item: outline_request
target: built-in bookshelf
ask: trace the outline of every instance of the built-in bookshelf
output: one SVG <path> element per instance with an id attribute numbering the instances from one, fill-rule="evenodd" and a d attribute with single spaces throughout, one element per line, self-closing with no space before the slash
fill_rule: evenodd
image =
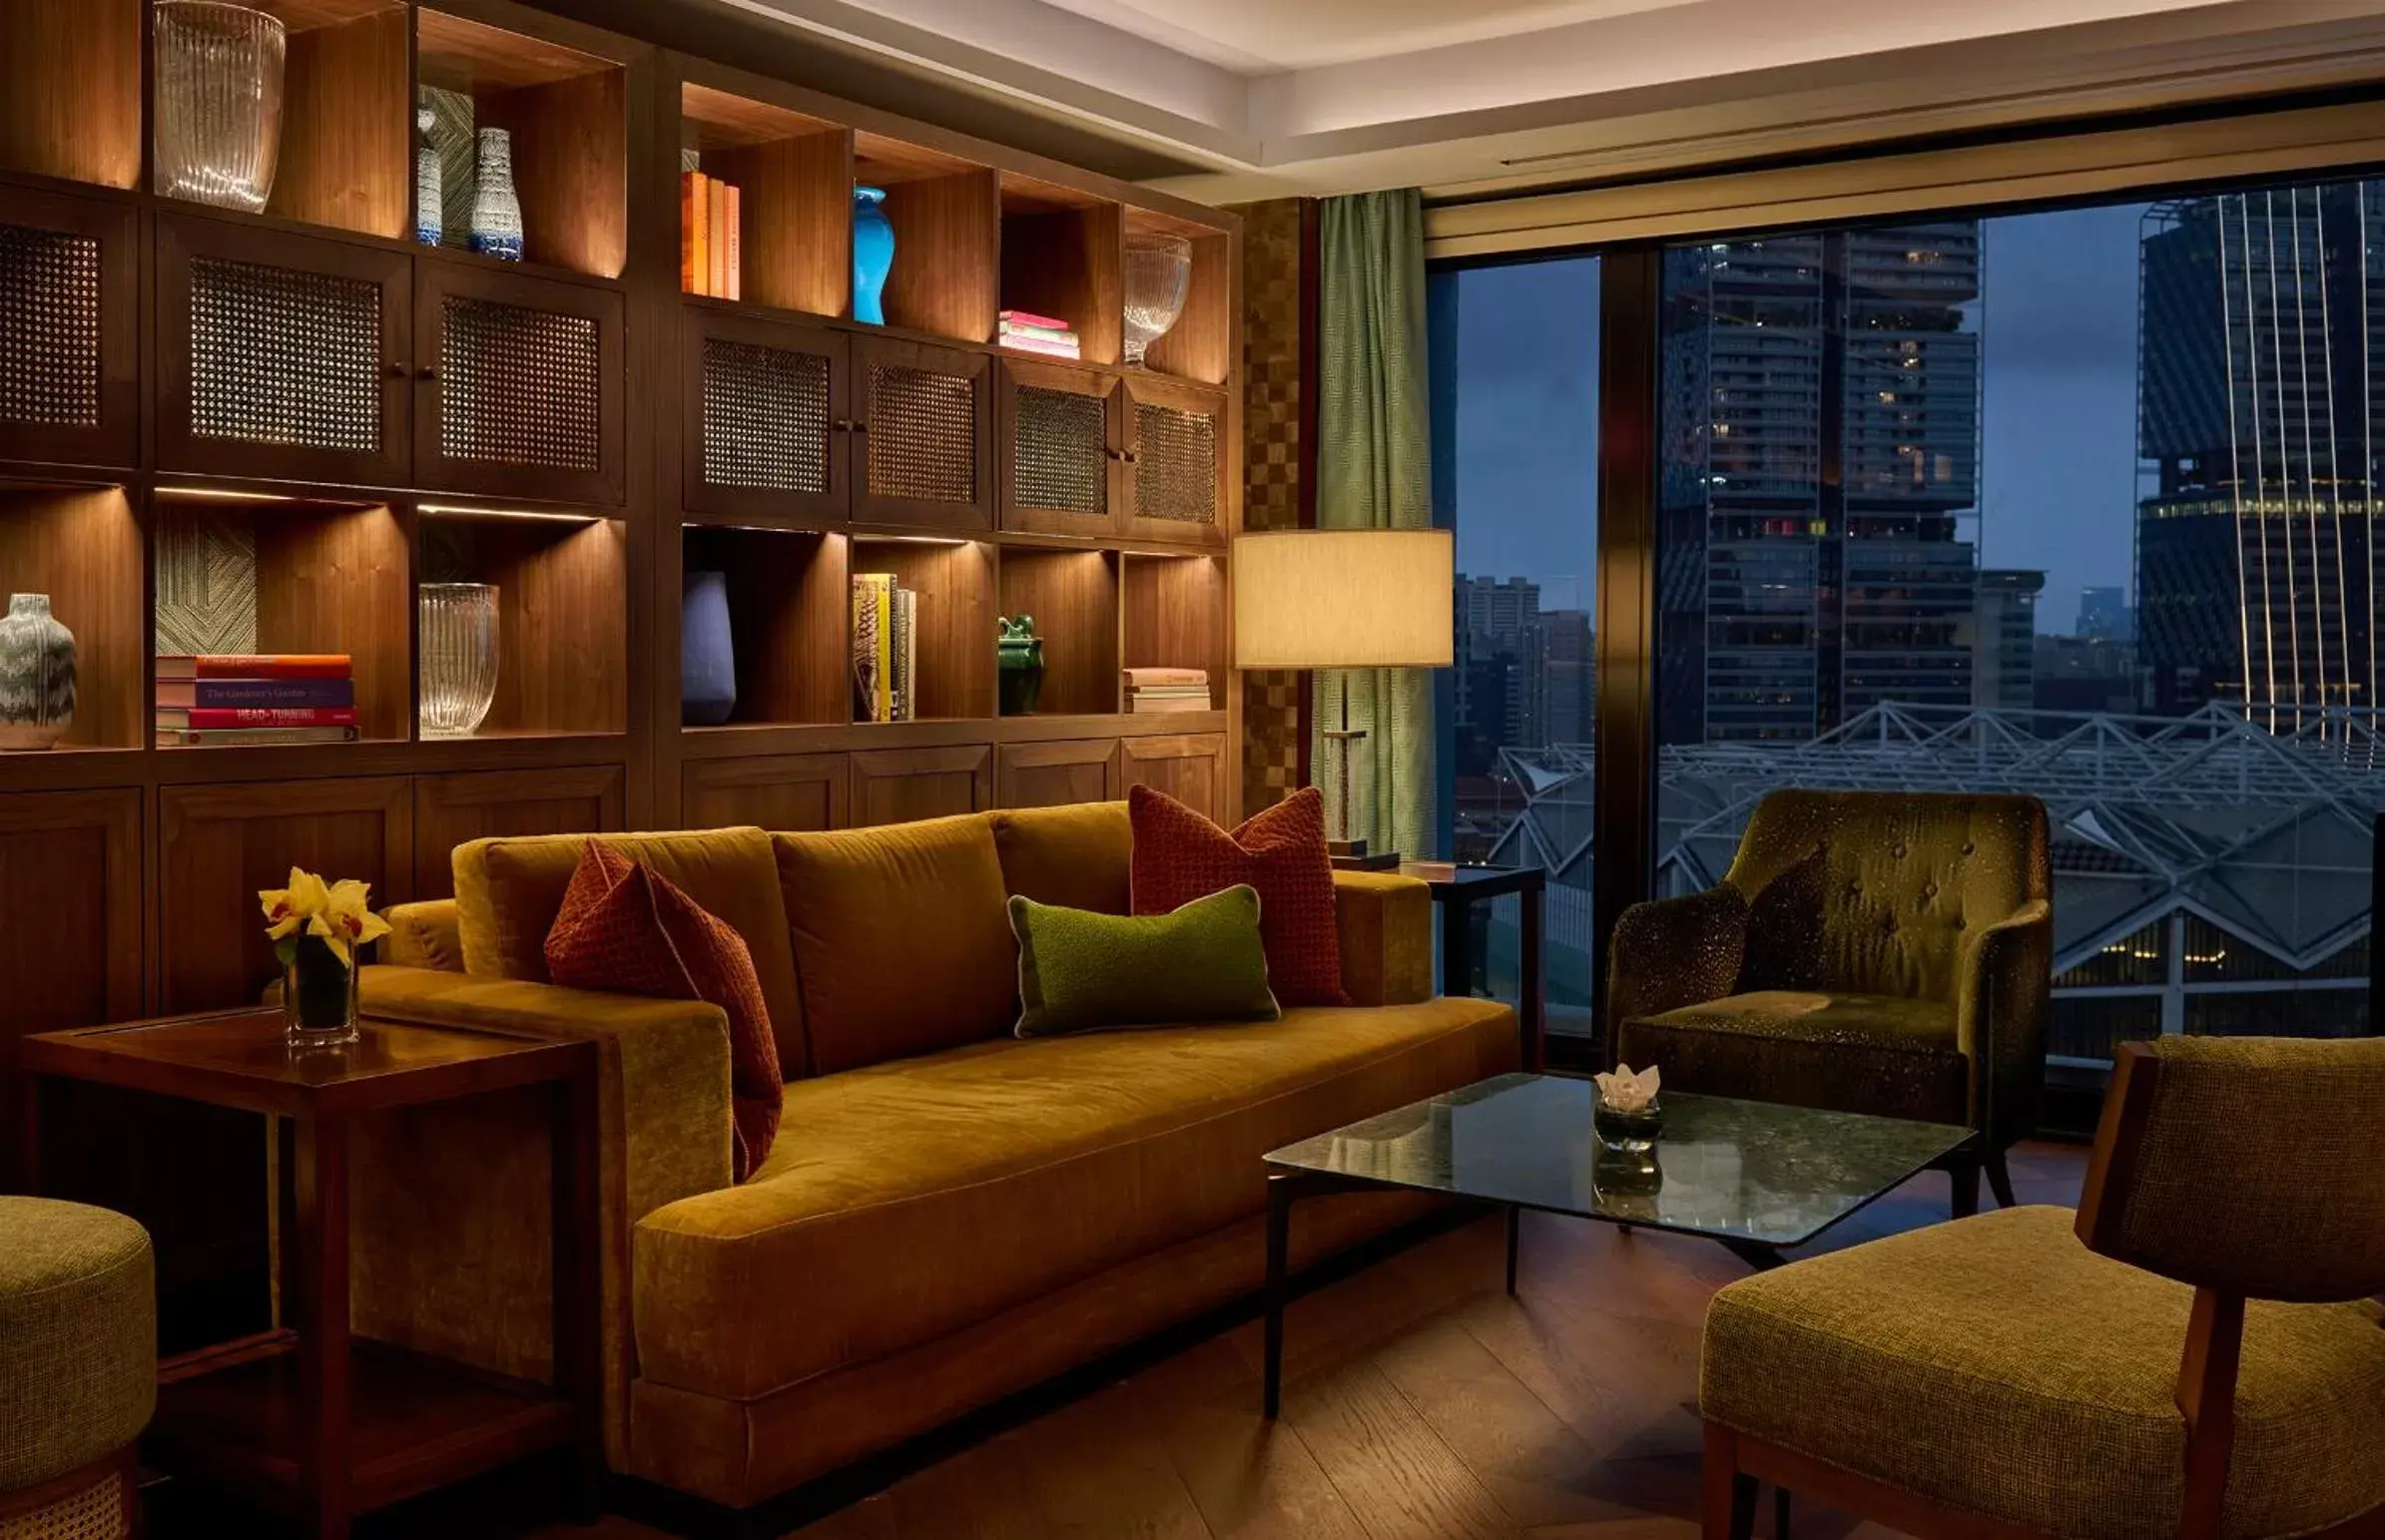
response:
<path id="1" fill-rule="evenodd" d="M 11 0 L 0 8 L 0 330 L 44 342 L 0 356 L 0 586 L 45 594 L 79 643 L 80 704 L 58 749 L 0 756 L 0 923 L 38 940 L 0 961 L 0 1098 L 22 1032 L 249 1001 L 273 971 L 254 903 L 294 862 L 372 882 L 377 902 L 443 895 L 451 845 L 477 835 L 612 826 L 831 826 L 1169 787 L 1224 817 L 1238 804 L 1224 548 L 1240 517 L 1235 218 L 611 32 L 514 0 L 255 0 L 288 28 L 279 173 L 260 213 L 172 197 L 158 184 L 150 0 Z M 357 723 L 353 742 L 159 746 L 155 656 L 192 651 L 347 654 Z M 499 684 L 478 733 L 446 739 L 422 731 L 418 586 L 458 581 L 497 589 Z M 913 719 L 866 721 L 852 689 L 853 576 L 885 571 L 915 595 Z M 686 572 L 726 574 L 738 700 L 721 726 L 682 726 L 680 610 Z M 1147 231 L 1184 235 L 1195 254 L 1185 315 L 1139 367 L 1123 365 L 1123 245 Z M 738 188 L 739 298 L 690 293 L 680 268 L 683 172 Z M 492 127 L 509 135 L 524 259 L 500 260 L 468 246 L 470 139 Z M 880 187 L 896 247 L 880 325 L 855 319 L 854 187 Z M 995 618 L 1034 615 L 1047 667 L 1036 712 L 1000 714 Z M 1212 711 L 1132 714 L 1119 672 L 1139 665 L 1209 670 Z M 1003 309 L 1064 318 L 1083 356 L 1063 361 L 998 345 Z M 418 208 L 417 111 L 432 111 L 442 198 Z M 213 1262 L 185 1258 L 177 1292 L 214 1286 Z"/>

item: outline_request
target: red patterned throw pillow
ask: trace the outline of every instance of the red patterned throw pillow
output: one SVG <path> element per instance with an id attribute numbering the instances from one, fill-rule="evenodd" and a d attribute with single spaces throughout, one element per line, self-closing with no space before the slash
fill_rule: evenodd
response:
<path id="1" fill-rule="evenodd" d="M 704 1002 L 723 1008 L 730 1026 L 736 1181 L 743 1181 L 760 1167 L 775 1138 L 785 1095 L 767 1006 L 746 942 L 733 928 L 702 908 L 664 876 L 593 838 L 586 844 L 543 948 L 551 978 L 562 986 Z"/>
<path id="2" fill-rule="evenodd" d="M 1245 882 L 1260 894 L 1260 926 L 1272 990 L 1283 1006 L 1348 1004 L 1341 986 L 1337 911 L 1332 866 L 1326 845 L 1322 792 L 1308 786 L 1228 832 L 1193 808 L 1147 786 L 1130 788 L 1132 909 L 1136 915 L 1166 914 L 1193 900 Z"/>

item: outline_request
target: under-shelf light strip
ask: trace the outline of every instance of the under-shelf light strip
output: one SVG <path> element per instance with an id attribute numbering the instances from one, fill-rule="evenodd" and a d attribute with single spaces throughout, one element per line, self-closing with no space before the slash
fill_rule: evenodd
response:
<path id="1" fill-rule="evenodd" d="M 417 512 L 426 515 L 590 524 L 604 522 L 601 515 L 542 510 L 496 508 L 435 504 L 417 504 Z"/>

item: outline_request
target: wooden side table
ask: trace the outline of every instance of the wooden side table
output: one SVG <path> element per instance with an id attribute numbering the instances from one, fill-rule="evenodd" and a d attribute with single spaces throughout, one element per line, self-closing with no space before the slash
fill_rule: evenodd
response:
<path id="1" fill-rule="evenodd" d="M 1443 967 L 1446 993 L 1461 993 L 1471 989 L 1474 965 L 1471 911 L 1476 904 L 1510 894 L 1518 895 L 1521 909 L 1518 966 L 1521 986 L 1518 1012 L 1522 1068 L 1535 1074 L 1544 1068 L 1545 987 L 1542 968 L 1545 874 L 1539 867 L 1492 867 L 1444 862 L 1402 862 L 1398 873 L 1427 882 L 1441 911 Z"/>
<path id="2" fill-rule="evenodd" d="M 298 1324 L 164 1362 L 151 1444 L 163 1465 L 295 1516 L 308 1536 L 344 1537 L 354 1516 L 541 1450 L 571 1451 L 575 1506 L 593 1518 L 602 1459 L 597 1075 L 594 1043 L 541 1041 L 368 1019 L 352 1046 L 292 1050 L 279 1012 L 248 1010 L 30 1036 L 20 1041 L 21 1135 L 28 1158 L 36 1150 L 39 1078 L 60 1076 L 287 1118 L 283 1279 Z M 546 1084 L 553 1108 L 554 1385 L 522 1381 L 349 1336 L 348 1128 L 353 1115 Z"/>

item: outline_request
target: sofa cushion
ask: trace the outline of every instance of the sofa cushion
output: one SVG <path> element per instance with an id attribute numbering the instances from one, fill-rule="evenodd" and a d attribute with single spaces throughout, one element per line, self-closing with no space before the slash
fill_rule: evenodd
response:
<path id="1" fill-rule="evenodd" d="M 1657 1064 L 1669 1089 L 1937 1122 L 1970 1123 L 1969 1063 L 1958 1047 L 1955 1009 L 1948 1003 L 1887 997 L 1769 990 L 1744 993 L 1624 1022 L 1618 1034 L 1617 1058 L 1634 1065 Z"/>
<path id="2" fill-rule="evenodd" d="M 1108 914 L 1130 914 L 1132 830 L 1125 801 L 995 811 L 990 819 L 1006 891 L 1042 903 Z"/>
<path id="3" fill-rule="evenodd" d="M 805 1008 L 812 1074 L 825 1075 L 1007 1034 L 1013 1024 L 1016 995 L 1015 958 L 999 861 L 989 821 L 980 814 L 843 831 L 772 835 Z"/>
<path id="4" fill-rule="evenodd" d="M 1453 997 L 1405 1007 L 1290 1009 L 1275 1023 L 992 1042 L 789 1086 L 785 1130 L 769 1162 L 745 1187 L 685 1199 L 645 1217 L 634 1244 L 636 1334 L 643 1378 L 713 1395 L 748 1398 L 929 1339 L 1171 1243 L 1209 1232 L 1264 1209 L 1266 1151 L 1516 1067 L 1516 1032 L 1510 1010 L 1492 1001 Z"/>
<path id="5" fill-rule="evenodd" d="M 807 1059 L 802 1008 L 770 837 L 757 827 L 657 833 L 500 837 L 469 841 L 453 851 L 459 936 L 467 973 L 487 977 L 550 981 L 543 948 L 586 843 L 591 836 L 664 875 L 699 905 L 734 928 L 747 946 L 765 997 L 785 1076 L 800 1075 Z"/>
<path id="6" fill-rule="evenodd" d="M 1021 1007 L 1014 1034 L 1021 1038 L 1106 1029 L 1277 1019 L 1281 1011 L 1268 986 L 1267 964 L 1259 929 L 1259 896 L 1247 885 L 1237 885 L 1191 902 L 1164 916 L 1113 915 L 1038 903 L 1022 895 L 1012 895 L 1008 909 L 1018 946 Z"/>
<path id="7" fill-rule="evenodd" d="M 2162 1540 L 2179 1532 L 2186 1430 L 2175 1400 L 2194 1289 L 2088 1252 L 2076 1236 L 2072 1210 L 2031 1206 L 1932 1227 L 1743 1279 L 1715 1294 L 1705 1325 L 1700 1411 L 1738 1431 L 2025 1530 L 2103 1540 Z M 2223 1536 L 2286 1536 L 2321 1529 L 2385 1502 L 2385 1341 L 2376 1304 L 2306 1305 L 2253 1302 L 2246 1311 Z"/>
<path id="8" fill-rule="evenodd" d="M 1325 837 L 1321 792 L 1308 786 L 1227 831 L 1193 808 L 1148 786 L 1130 788 L 1133 909 L 1138 914 L 1168 913 L 1193 899 L 1242 882 L 1259 891 L 1272 990 L 1286 1007 L 1350 1004 L 1342 987 L 1334 877 Z"/>

